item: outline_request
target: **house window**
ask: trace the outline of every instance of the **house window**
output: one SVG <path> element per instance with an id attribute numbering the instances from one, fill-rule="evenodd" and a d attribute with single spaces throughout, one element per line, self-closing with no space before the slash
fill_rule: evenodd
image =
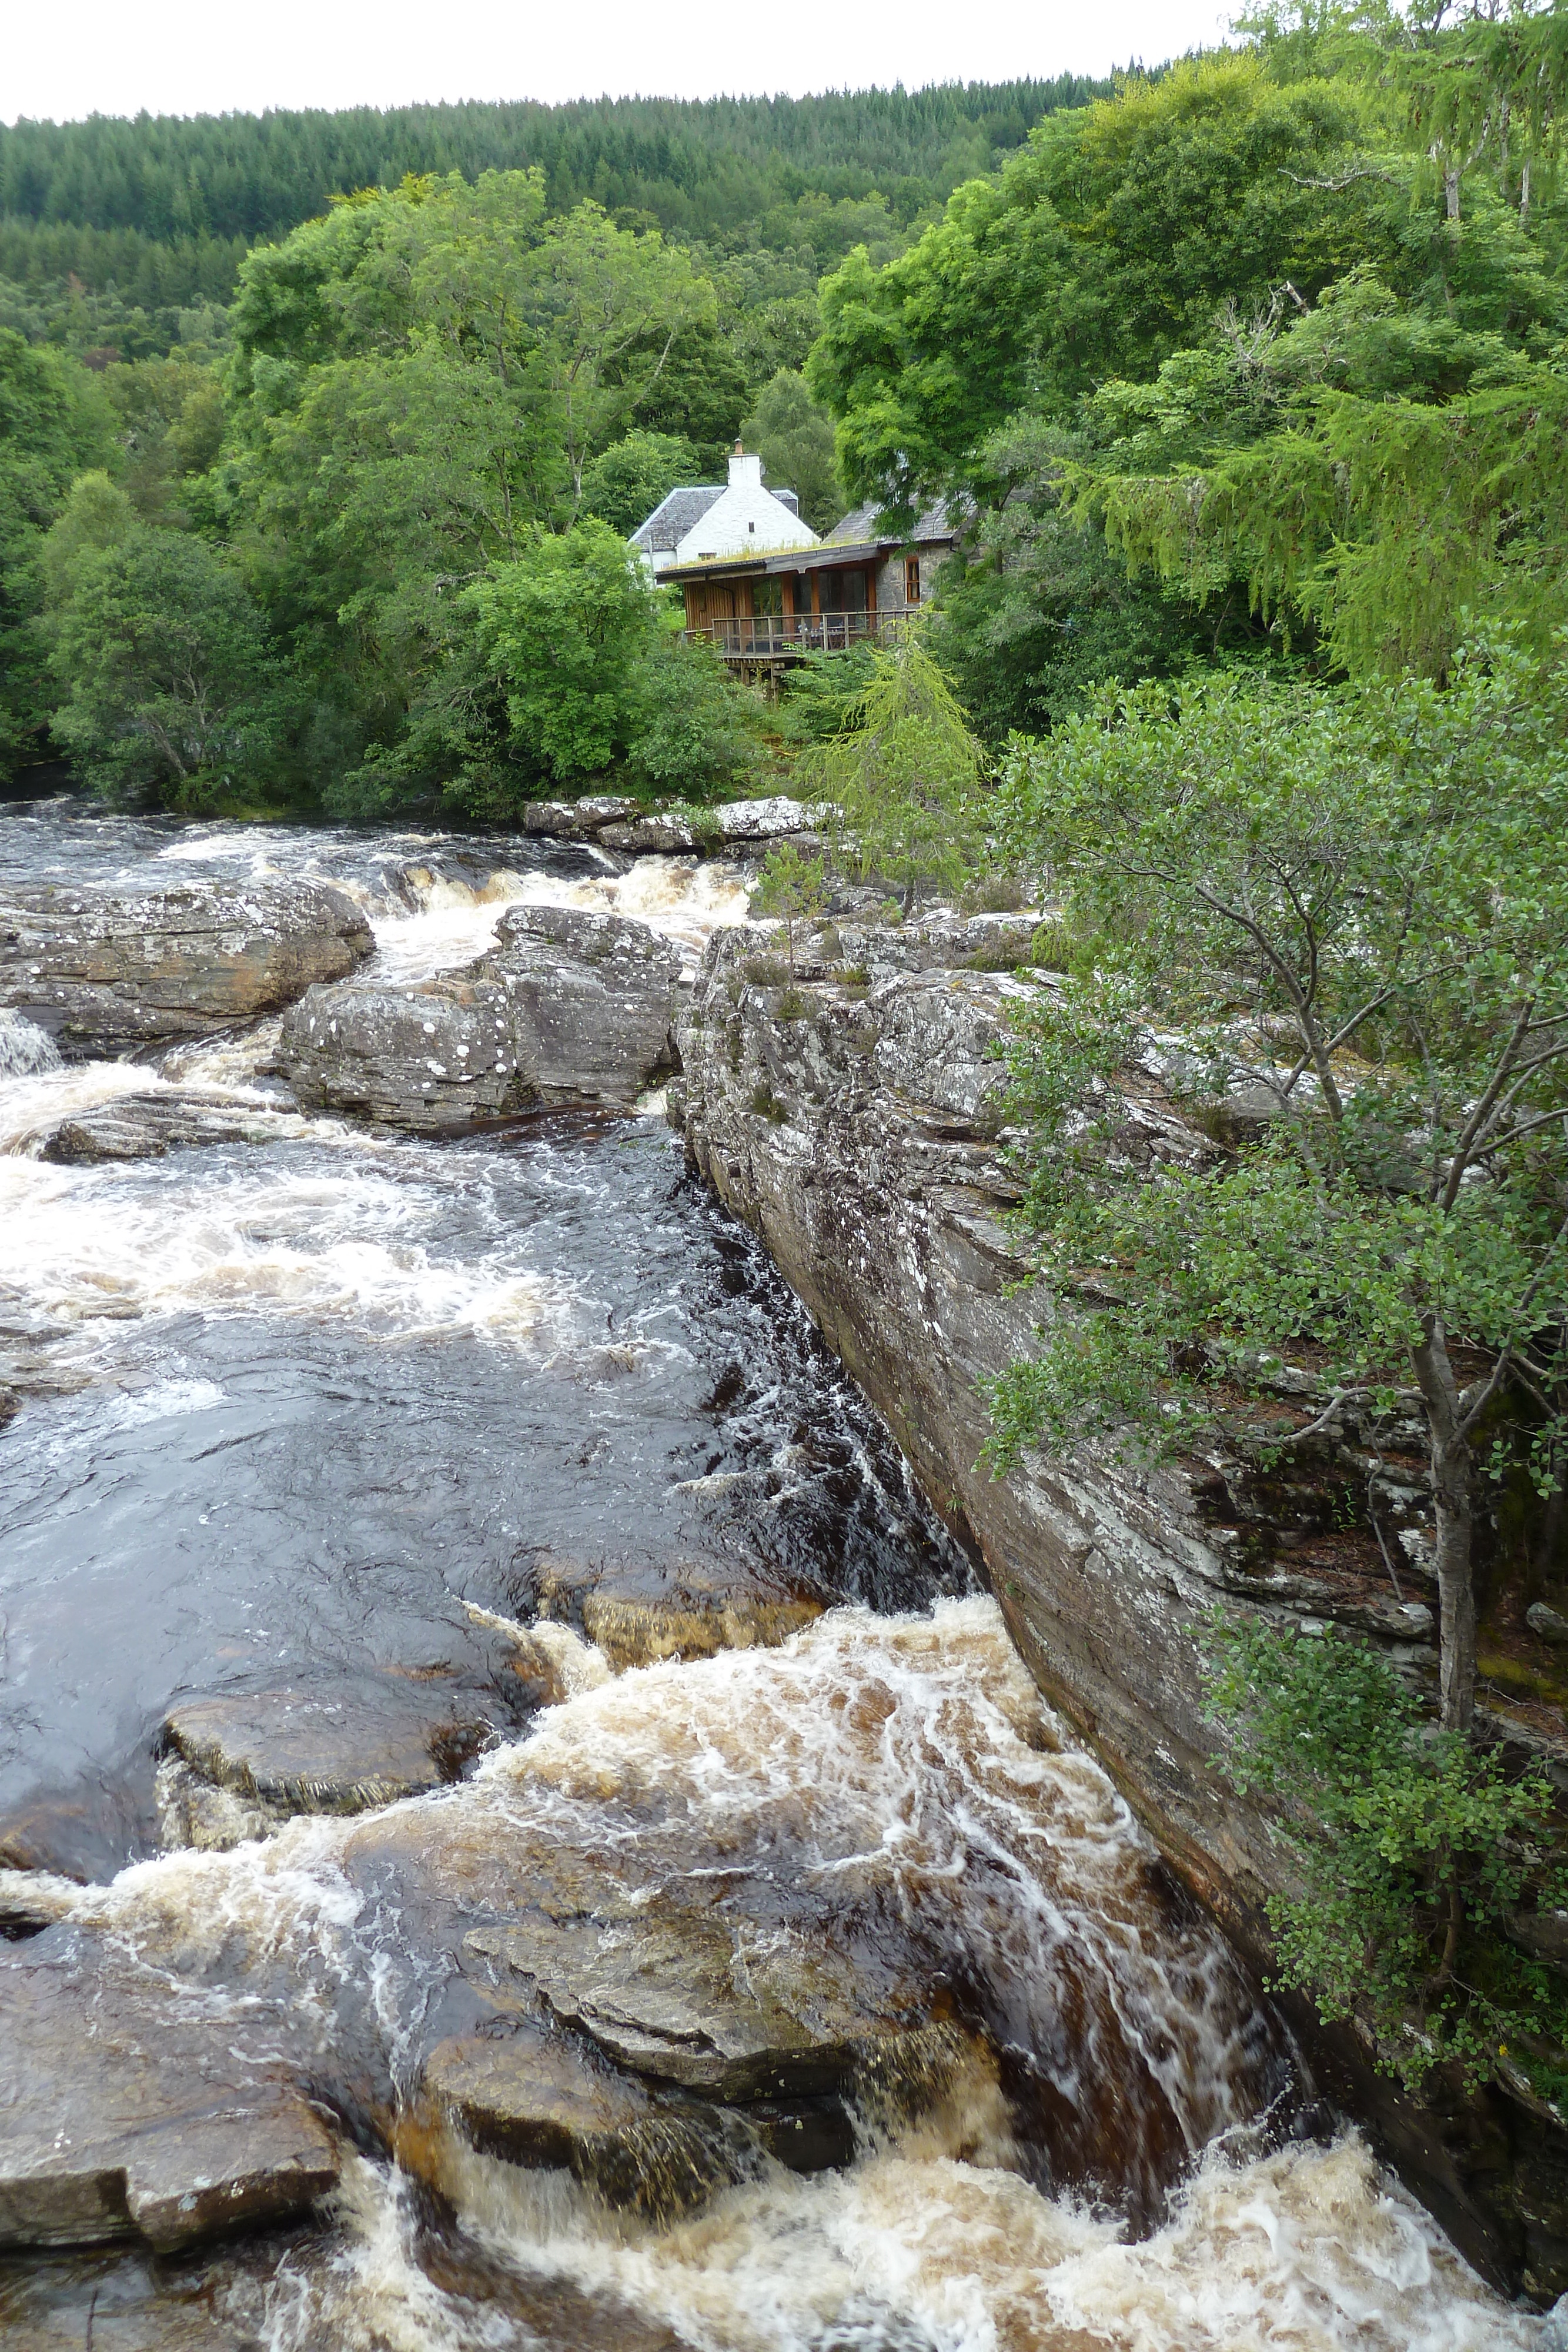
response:
<path id="1" fill-rule="evenodd" d="M 842 576 L 842 609 L 847 612 L 863 613 L 867 610 L 866 574 L 862 571 L 845 571 Z"/>
<path id="2" fill-rule="evenodd" d="M 781 616 L 783 609 L 782 581 L 779 578 L 761 578 L 753 583 L 753 613 L 759 616 Z"/>
<path id="3" fill-rule="evenodd" d="M 907 556 L 904 561 L 904 597 L 906 604 L 911 606 L 917 605 L 921 600 L 920 560 L 918 556 Z"/>

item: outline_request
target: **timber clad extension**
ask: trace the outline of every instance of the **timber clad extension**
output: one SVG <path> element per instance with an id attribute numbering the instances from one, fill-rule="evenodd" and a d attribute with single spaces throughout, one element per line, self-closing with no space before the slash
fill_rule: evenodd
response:
<path id="1" fill-rule="evenodd" d="M 728 487 L 706 486 L 673 490 L 631 541 L 657 584 L 679 584 L 685 595 L 688 636 L 708 638 L 729 662 L 776 667 L 813 650 L 836 651 L 899 625 L 929 596 L 936 570 L 953 546 L 956 530 L 940 503 L 924 511 L 908 539 L 875 535 L 876 509 L 869 504 L 849 513 L 823 541 L 799 518 L 794 492 L 764 487 L 759 459 L 737 444 L 730 460 Z"/>

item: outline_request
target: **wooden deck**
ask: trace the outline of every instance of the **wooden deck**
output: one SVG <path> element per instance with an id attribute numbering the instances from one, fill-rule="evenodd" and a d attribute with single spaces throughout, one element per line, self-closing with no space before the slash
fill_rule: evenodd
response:
<path id="1" fill-rule="evenodd" d="M 809 653 L 842 651 L 862 640 L 890 635 L 906 623 L 919 607 L 899 606 L 884 610 L 829 612 L 817 614 L 740 616 L 719 618 L 684 631 L 686 640 L 710 640 L 725 659 L 737 662 L 776 662 L 798 659 Z"/>

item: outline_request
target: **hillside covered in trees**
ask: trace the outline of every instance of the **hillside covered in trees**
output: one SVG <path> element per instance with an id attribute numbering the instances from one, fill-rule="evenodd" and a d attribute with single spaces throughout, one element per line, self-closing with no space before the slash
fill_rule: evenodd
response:
<path id="1" fill-rule="evenodd" d="M 395 186 L 408 174 L 539 170 L 551 215 L 590 198 L 623 220 L 724 249 L 780 247 L 825 267 L 867 231 L 868 215 L 853 208 L 874 195 L 889 226 L 905 227 L 975 173 L 991 170 L 1048 110 L 1083 104 L 1110 87 L 1067 75 L 1054 80 L 773 99 L 587 100 L 566 106 L 470 103 L 348 111 L 0 125 L 0 320 L 79 350 L 118 345 L 122 358 L 151 356 L 192 335 L 178 313 L 228 301 L 246 247 L 285 235 L 346 190 Z"/>
<path id="2" fill-rule="evenodd" d="M 788 759 L 791 729 L 679 640 L 626 575 L 619 541 L 674 481 L 711 477 L 741 429 L 822 526 L 859 499 L 895 520 L 941 494 L 968 519 L 931 640 L 985 741 L 1061 724 L 1110 677 L 1133 684 L 1218 659 L 1325 678 L 1409 666 L 1440 678 L 1473 614 L 1512 620 L 1538 644 L 1563 617 L 1568 210 L 1555 170 L 1564 11 L 1556 6 L 1458 20 L 1374 9 L 1269 21 L 1244 43 L 1095 93 L 1070 82 L 687 105 L 662 101 L 39 127 L 0 133 L 1 257 L 77 237 L 119 267 L 167 268 L 174 341 L 125 313 L 117 279 L 12 281 L 0 307 L 5 745 L 14 767 L 65 751 L 100 786 L 202 805 L 224 795 L 364 814 L 440 803 L 483 819 L 606 772 L 696 795 Z"/>

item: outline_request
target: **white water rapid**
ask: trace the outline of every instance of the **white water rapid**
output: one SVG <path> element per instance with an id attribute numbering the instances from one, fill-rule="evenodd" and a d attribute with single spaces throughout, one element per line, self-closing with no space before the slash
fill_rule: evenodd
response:
<path id="1" fill-rule="evenodd" d="M 1228 1949 L 1162 1866 L 1104 1774 L 1055 1721 L 882 1432 L 755 1246 L 695 1187 L 660 1121 L 553 1121 L 438 1144 L 300 1115 L 269 1075 L 274 1024 L 175 1049 L 156 1064 L 62 1064 L 41 1029 L 0 1012 L 0 1862 L 39 1876 L 58 1922 L 0 1955 L 80 1989 L 81 2035 L 109 2034 L 115 2000 L 217 2087 L 280 2066 L 306 2088 L 344 2148 L 340 2187 L 311 2217 L 164 2261 L 127 2244 L 0 2257 L 0 2346 L 25 2352 L 1538 2352 L 1543 2326 L 1479 2282 L 1354 2130 L 1294 2138 L 1303 2103 L 1287 2039 Z M 610 908 L 653 925 L 691 952 L 747 907 L 738 867 L 488 842 L 103 818 L 65 803 L 0 813 L 0 874 L 152 883 L 183 873 L 313 876 L 350 890 L 373 922 L 377 975 L 406 982 L 467 963 L 509 903 Z M 756 2137 L 708 2198 L 672 2210 L 608 2193 L 597 2173 L 481 2154 L 426 2079 L 442 2051 L 561 2045 L 601 2084 L 653 2044 L 650 1998 L 680 2058 L 726 2006 L 800 2046 L 873 2048 L 846 2091 L 789 2093 L 845 2134 L 831 2168 L 790 2171 Z M 225 1852 L 171 1845 L 157 1777 L 172 1710 L 282 1696 L 342 1713 L 435 1691 L 483 1717 L 447 1784 L 357 1813 L 299 1815 Z M 60 1164 L 39 1154 L 59 1122 L 126 1095 L 195 1089 L 236 1115 L 232 1139 L 123 1163 Z M 750 1642 L 770 1609 L 790 1638 L 630 1667 L 614 1645 L 663 1609 L 695 1623 L 716 1593 L 727 1640 Z M 716 2128 L 678 2067 L 634 2089 L 661 2124 Z M 68 2046 L 48 2115 L 64 2137 L 99 2098 L 90 2063 Z M 743 2120 L 768 2108 L 753 2086 L 712 2093 Z M 937 2053 L 911 2094 L 904 2049 Z"/>

